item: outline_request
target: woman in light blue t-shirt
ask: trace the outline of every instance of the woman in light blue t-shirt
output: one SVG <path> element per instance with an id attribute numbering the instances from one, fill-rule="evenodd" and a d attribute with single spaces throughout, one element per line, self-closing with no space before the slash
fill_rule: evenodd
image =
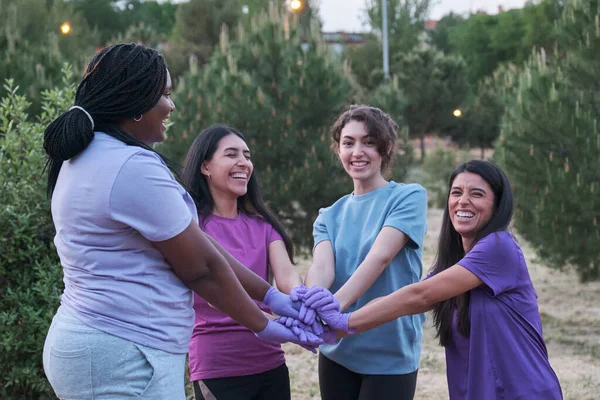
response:
<path id="1" fill-rule="evenodd" d="M 404 184 L 386 180 L 384 176 L 392 161 L 398 126 L 389 116 L 377 108 L 365 106 L 353 106 L 337 118 L 332 130 L 332 147 L 354 184 L 354 192 L 341 198 L 331 206 L 321 210 L 314 224 L 314 250 L 313 261 L 305 280 L 306 287 L 295 288 L 291 294 L 293 299 L 303 299 L 304 306 L 299 315 L 305 317 L 321 305 L 333 302 L 342 310 L 352 311 L 363 306 L 375 298 L 392 293 L 400 288 L 420 280 L 422 273 L 422 246 L 427 224 L 426 219 L 427 198 L 424 188 L 416 184 Z M 396 319 L 376 329 L 343 339 L 336 343 L 322 345 L 319 360 L 319 377 L 322 400 L 379 399 L 413 399 L 421 350 L 423 314 Z"/>

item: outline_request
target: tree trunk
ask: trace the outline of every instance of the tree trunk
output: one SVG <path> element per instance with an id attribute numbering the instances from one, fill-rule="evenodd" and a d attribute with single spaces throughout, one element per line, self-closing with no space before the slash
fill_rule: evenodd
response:
<path id="1" fill-rule="evenodd" d="M 485 152 L 483 144 L 481 147 L 481 159 L 483 160 L 485 157 Z"/>
<path id="2" fill-rule="evenodd" d="M 420 135 L 420 143 L 421 157 L 420 161 L 423 162 L 425 158 L 425 135 L 426 134 L 422 133 Z"/>

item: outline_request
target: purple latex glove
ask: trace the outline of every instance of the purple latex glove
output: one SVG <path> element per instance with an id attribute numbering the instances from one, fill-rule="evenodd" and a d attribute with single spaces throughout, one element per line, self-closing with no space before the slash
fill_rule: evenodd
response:
<path id="1" fill-rule="evenodd" d="M 317 315 L 316 310 L 313 309 L 308 306 L 303 302 L 302 302 L 298 318 L 303 322 L 308 325 L 312 325 L 313 324 L 315 320 Z"/>
<path id="2" fill-rule="evenodd" d="M 292 299 L 287 295 L 281 292 L 274 287 L 270 287 L 265 296 L 262 302 L 270 308 L 272 312 L 280 316 L 287 316 L 295 318 L 299 318 L 299 312 L 294 306 Z"/>
<path id="3" fill-rule="evenodd" d="M 308 327 L 300 321 L 296 319 L 289 317 L 281 317 L 274 320 L 274 321 L 285 326 L 291 330 L 298 338 L 302 339 L 306 338 L 308 341 L 310 334 L 314 334 L 313 328 Z M 316 354 L 317 352 L 318 345 L 310 344 L 298 344 L 302 347 Z"/>
<path id="4" fill-rule="evenodd" d="M 354 329 L 350 330 L 348 324 L 350 313 L 343 313 L 338 310 L 324 310 L 326 306 L 316 311 L 318 314 L 322 321 L 328 325 L 331 328 L 335 330 L 341 330 L 347 333 L 353 334 L 356 331 Z"/>
<path id="5" fill-rule="evenodd" d="M 302 300 L 303 296 L 305 295 L 308 290 L 308 289 L 304 284 L 293 287 L 290 292 L 290 297 L 294 302 Z"/>
<path id="6" fill-rule="evenodd" d="M 336 331 L 328 326 L 326 326 L 325 325 L 323 334 L 321 336 L 324 342 L 324 344 L 329 344 L 333 345 L 338 343 L 340 339 L 337 336 Z"/>
<path id="7" fill-rule="evenodd" d="M 297 334 L 282 324 L 272 320 L 269 320 L 266 327 L 261 331 L 254 334 L 261 340 L 266 342 L 281 343 L 291 342 L 296 344 L 310 346 L 315 346 L 323 343 L 322 339 L 318 337 L 311 332 L 303 330 L 298 330 L 298 334 Z"/>
<path id="8" fill-rule="evenodd" d="M 324 329 L 324 327 L 322 323 L 319 318 L 315 318 L 315 321 L 310 325 L 303 324 L 300 320 L 294 318 L 288 317 L 279 317 L 276 321 L 283 324 L 294 331 L 294 327 L 301 327 L 301 329 L 308 329 L 317 336 L 322 336 Z"/>
<path id="9" fill-rule="evenodd" d="M 328 289 L 318 286 L 313 286 L 304 296 L 303 300 L 304 304 L 312 309 L 322 309 L 324 306 L 326 310 L 335 310 L 340 311 L 340 306 L 338 301 L 332 293 Z"/>

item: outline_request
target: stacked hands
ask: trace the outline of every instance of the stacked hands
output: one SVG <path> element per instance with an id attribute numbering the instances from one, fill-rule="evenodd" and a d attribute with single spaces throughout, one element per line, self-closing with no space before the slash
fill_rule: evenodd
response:
<path id="1" fill-rule="evenodd" d="M 264 330 L 255 334 L 263 341 L 281 343 L 290 342 L 295 343 L 314 353 L 320 344 L 335 344 L 338 340 L 336 331 L 342 331 L 346 333 L 353 333 L 348 327 L 349 313 L 342 313 L 340 304 L 330 291 L 320 286 L 314 286 L 310 289 L 303 285 L 299 285 L 292 289 L 289 296 L 272 287 L 268 291 L 263 301 L 273 312 L 281 317 L 274 320 L 270 320 Z"/>

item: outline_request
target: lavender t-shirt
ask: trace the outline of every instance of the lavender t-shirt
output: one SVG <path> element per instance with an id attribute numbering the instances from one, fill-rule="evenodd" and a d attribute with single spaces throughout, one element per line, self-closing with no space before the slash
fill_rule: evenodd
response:
<path id="1" fill-rule="evenodd" d="M 170 239 L 183 231 L 196 218 L 196 209 L 190 196 L 177 182 L 163 162 L 155 153 L 136 146 L 130 146 L 104 133 L 96 132 L 93 141 L 81 154 L 63 163 L 52 198 L 52 215 L 56 230 L 55 243 L 64 272 L 65 289 L 60 302 L 85 324 L 100 330 L 136 343 L 172 353 L 186 353 L 193 325 L 192 295 L 190 290 L 179 280 L 168 263 L 152 242 Z"/>
<path id="2" fill-rule="evenodd" d="M 241 325 L 225 314 L 209 305 L 204 299 L 194 294 L 195 323 L 189 350 L 190 379 L 193 381 L 214 378 L 242 376 L 260 373 L 279 367 L 286 362 L 280 345 L 261 341 L 248 329 Z M 210 215 L 202 221 L 201 228 L 216 240 L 240 262 L 264 279 L 268 281 L 268 246 L 274 241 L 282 239 L 278 232 L 268 223 L 260 217 L 249 216 L 240 212 L 237 218 L 226 218 L 214 215 Z M 263 311 L 270 312 L 269 308 L 262 303 L 256 302 Z"/>
<path id="3" fill-rule="evenodd" d="M 466 338 L 459 333 L 454 319 L 451 332 L 451 344 L 446 347 L 447 375 L 450 400 L 501 400 L 553 400 L 562 399 L 561 388 L 557 377 L 550 365 L 542 333 L 542 325 L 537 303 L 537 296 L 530 278 L 522 251 L 509 232 L 497 232 L 484 237 L 457 264 L 467 269 L 481 279 L 484 284 L 471 291 L 470 306 L 470 337 Z"/>

